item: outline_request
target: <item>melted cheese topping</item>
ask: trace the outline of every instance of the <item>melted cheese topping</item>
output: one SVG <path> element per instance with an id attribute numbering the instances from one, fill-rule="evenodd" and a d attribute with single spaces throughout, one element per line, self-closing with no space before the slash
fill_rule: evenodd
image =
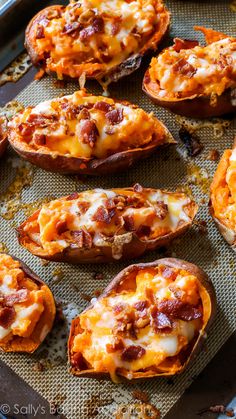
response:
<path id="1" fill-rule="evenodd" d="M 160 89 L 159 96 L 167 99 L 174 96 L 178 98 L 188 97 L 192 95 L 207 95 L 216 94 L 220 96 L 226 89 L 236 86 L 236 40 L 230 37 L 218 41 L 204 47 L 200 46 L 196 46 L 190 49 L 182 49 L 177 53 L 173 47 L 167 48 L 164 52 L 157 57 L 152 59 L 149 73 L 152 81 L 158 82 Z"/>
<path id="2" fill-rule="evenodd" d="M 170 330 L 156 330 L 152 318 L 151 313 L 155 303 L 149 301 L 146 292 L 152 290 L 155 299 L 159 304 L 162 300 L 175 299 L 175 291 L 181 292 L 181 300 L 195 307 L 201 307 L 201 299 L 199 289 L 200 285 L 197 278 L 186 271 L 175 268 L 167 268 L 171 273 L 170 277 L 165 277 L 165 268 L 163 265 L 156 268 L 140 270 L 136 273 L 135 290 L 126 289 L 125 278 L 120 292 L 111 291 L 109 295 L 98 300 L 92 300 L 93 307 L 79 316 L 81 332 L 74 337 L 72 349 L 72 353 L 80 353 L 91 368 L 99 372 L 109 372 L 114 379 L 117 369 L 128 370 L 131 378 L 133 372 L 150 368 L 155 371 L 162 367 L 167 358 L 176 357 L 189 343 L 199 331 L 202 323 L 201 319 L 186 321 L 175 318 Z M 127 360 L 121 356 L 125 349 L 132 345 L 144 348 L 144 353 L 140 358 Z M 124 347 L 109 352 L 109 345 L 114 345 L 114 336 L 121 338 Z M 147 302 L 145 315 L 135 308 L 135 304 L 143 301 Z M 125 329 L 128 321 L 134 321 L 135 337 Z M 180 367 L 180 362 L 173 358 L 172 367 Z M 140 319 L 147 319 L 146 325 L 137 326 Z M 115 312 L 118 306 L 123 307 L 119 312 Z M 124 326 L 123 330 L 117 328 L 120 324 Z"/>
<path id="3" fill-rule="evenodd" d="M 37 220 L 31 221 L 25 224 L 24 231 L 32 240 L 44 249 L 46 253 L 52 255 L 70 246 L 75 246 L 76 242 L 72 233 L 83 230 L 91 236 L 91 246 L 99 247 L 106 246 L 112 247 L 113 257 L 119 259 L 122 255 L 123 244 L 132 240 L 132 232 L 136 232 L 139 237 L 143 240 L 155 239 L 176 230 L 182 224 L 191 222 L 195 213 L 195 204 L 188 196 L 182 193 L 174 193 L 157 190 L 145 189 L 139 193 L 124 189 L 120 190 L 105 190 L 99 189 L 80 193 L 73 199 L 62 198 L 43 205 L 39 212 Z M 102 210 L 108 212 L 109 220 L 99 219 L 98 213 Z M 112 210 L 107 210 L 108 202 L 112 203 Z M 159 208 L 164 208 L 164 212 L 160 213 Z M 63 222 L 63 231 L 60 227 Z"/>
<path id="4" fill-rule="evenodd" d="M 80 2 L 70 3 L 59 16 L 52 19 L 45 24 L 43 18 L 38 23 L 35 28 L 36 46 L 39 55 L 44 56 L 49 52 L 49 58 L 46 59 L 47 68 L 52 71 L 56 72 L 59 79 L 64 74 L 74 77 L 78 77 L 84 72 L 88 75 L 95 73 L 103 73 L 118 65 L 132 55 L 138 52 L 152 36 L 158 30 L 162 16 L 165 11 L 162 1 L 152 0 L 134 0 L 128 2 L 124 0 L 81 0 Z M 38 27 L 43 27 L 43 36 L 37 39 Z M 99 19 L 99 25 L 95 24 L 97 19 Z M 71 30 L 73 26 L 77 29 Z"/>
<path id="5" fill-rule="evenodd" d="M 227 227 L 231 229 L 236 233 L 236 149 L 231 150 L 226 150 L 223 155 L 219 164 L 212 183 L 211 188 L 211 201 L 214 212 L 214 216 Z"/>
<path id="6" fill-rule="evenodd" d="M 13 303 L 13 307 L 15 311 L 15 318 L 11 325 L 7 328 L 0 326 L 0 341 L 11 338 L 13 336 L 29 337 L 32 333 L 44 309 L 44 294 L 34 282 L 25 276 L 24 272 L 20 267 L 20 263 L 14 260 L 9 256 L 4 254 L 0 254 L 0 297 L 3 298 L 9 296 L 17 291 L 24 289 L 29 289 L 29 294 L 26 301 Z M 4 301 L 0 305 L 0 312 L 3 304 L 4 308 Z"/>
<path id="7" fill-rule="evenodd" d="M 16 115 L 9 124 L 12 131 L 11 138 L 14 144 L 15 140 L 23 145 L 25 150 L 34 151 L 56 155 L 64 155 L 70 157 L 97 158 L 104 158 L 117 152 L 142 147 L 154 140 L 156 143 L 161 145 L 167 141 L 165 128 L 152 114 L 148 114 L 141 109 L 131 105 L 124 105 L 116 102 L 112 99 L 99 96 L 91 96 L 87 95 L 82 91 L 78 91 L 71 95 L 41 103 L 33 108 L 27 108 L 21 113 Z M 93 106 L 98 103 L 108 105 L 110 111 L 119 113 L 120 117 L 119 122 L 112 124 L 109 118 L 109 110 L 105 111 L 97 108 Z M 88 127 L 85 134 L 83 130 L 88 120 L 93 124 L 90 128 Z M 92 135 L 92 140 L 88 141 L 88 135 Z"/>

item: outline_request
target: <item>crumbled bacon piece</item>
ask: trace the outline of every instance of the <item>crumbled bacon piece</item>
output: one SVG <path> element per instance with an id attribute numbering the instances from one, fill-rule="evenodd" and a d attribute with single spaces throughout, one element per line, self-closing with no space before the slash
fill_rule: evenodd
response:
<path id="1" fill-rule="evenodd" d="M 71 232 L 71 235 L 76 244 L 79 248 L 86 248 L 90 249 L 92 246 L 92 237 L 89 232 L 83 229 L 80 230 Z"/>
<path id="2" fill-rule="evenodd" d="M 92 149 L 95 145 L 96 140 L 99 134 L 98 130 L 94 121 L 85 119 L 86 120 L 81 120 L 80 125 L 81 123 L 81 133 L 82 141 L 87 144 L 89 144 Z"/>
<path id="3" fill-rule="evenodd" d="M 90 203 L 85 201 L 81 201 L 83 202 L 78 202 L 78 208 L 80 212 L 80 213 L 84 214 L 89 208 L 90 207 Z"/>
<path id="4" fill-rule="evenodd" d="M 79 112 L 78 119 L 82 120 L 81 119 L 87 120 L 90 119 L 90 114 L 89 110 L 85 107 Z"/>
<path id="5" fill-rule="evenodd" d="M 75 21 L 75 22 L 70 23 L 65 25 L 62 31 L 63 34 L 70 34 L 76 31 L 82 30 L 83 28 L 83 27 L 80 23 Z"/>
<path id="6" fill-rule="evenodd" d="M 36 31 L 36 39 L 41 39 L 45 38 L 44 29 L 44 27 L 40 25 L 38 25 Z"/>
<path id="7" fill-rule="evenodd" d="M 85 370 L 88 369 L 88 366 L 85 359 L 84 358 L 82 354 L 78 352 L 78 353 L 73 354 L 71 358 L 71 363 L 72 367 L 73 367 L 81 371 L 81 370 Z"/>
<path id="8" fill-rule="evenodd" d="M 115 125 L 121 123 L 123 119 L 123 109 L 119 108 L 117 109 L 115 109 L 106 113 L 106 118 L 110 124 Z"/>
<path id="9" fill-rule="evenodd" d="M 151 231 L 151 228 L 148 226 L 144 225 L 140 225 L 136 232 L 138 236 L 142 237 L 145 236 L 149 236 Z"/>
<path id="10" fill-rule="evenodd" d="M 174 42 L 173 49 L 177 52 L 178 52 L 182 49 L 189 49 L 194 48 L 194 47 L 199 45 L 199 42 L 195 40 L 185 40 L 178 38 L 174 38 Z"/>
<path id="11" fill-rule="evenodd" d="M 34 134 L 33 140 L 35 144 L 41 146 L 46 144 L 46 135 L 44 134 Z"/>
<path id="12" fill-rule="evenodd" d="M 129 214 L 123 217 L 124 222 L 124 226 L 125 230 L 129 232 L 131 231 L 135 231 L 134 219 L 133 215 Z"/>
<path id="13" fill-rule="evenodd" d="M 104 22 L 102 17 L 95 17 L 91 25 L 86 28 L 81 30 L 80 33 L 80 38 L 81 42 L 86 42 L 88 38 L 97 33 L 102 33 L 104 30 Z"/>
<path id="14" fill-rule="evenodd" d="M 28 289 L 22 289 L 5 296 L 5 305 L 9 307 L 12 307 L 15 303 L 19 303 L 27 301 L 30 293 Z"/>
<path id="15" fill-rule="evenodd" d="M 21 135 L 25 137 L 30 137 L 32 136 L 34 129 L 33 127 L 28 124 L 24 123 L 20 123 L 22 124 L 19 124 L 18 129 Z M 23 139 L 26 140 L 26 138 Z M 30 141 L 31 138 L 29 138 Z"/>
<path id="16" fill-rule="evenodd" d="M 74 192 L 66 198 L 67 201 L 72 200 L 78 199 L 79 195 L 79 193 L 78 192 Z"/>
<path id="17" fill-rule="evenodd" d="M 124 349 L 121 356 L 122 360 L 125 361 L 130 362 L 134 360 L 140 359 L 145 353 L 146 352 L 144 348 L 138 345 L 130 345 L 130 346 Z"/>
<path id="18" fill-rule="evenodd" d="M 16 314 L 14 307 L 5 307 L 0 309 L 0 326 L 6 329 L 10 327 L 10 325 L 14 322 Z"/>
<path id="19" fill-rule="evenodd" d="M 56 230 L 59 235 L 60 235 L 67 231 L 68 230 L 67 223 L 66 221 L 58 221 L 56 224 Z"/>
<path id="20" fill-rule="evenodd" d="M 177 272 L 176 272 L 172 269 L 169 267 L 165 267 L 167 266 L 163 267 L 162 271 L 161 273 L 163 277 L 169 279 L 173 281 L 175 280 L 177 276 Z"/>
<path id="21" fill-rule="evenodd" d="M 105 203 L 105 207 L 109 210 L 114 209 L 116 206 L 114 200 L 112 198 L 108 198 L 110 199 L 107 199 Z"/>
<path id="22" fill-rule="evenodd" d="M 197 156 L 202 150 L 203 149 L 203 145 L 201 144 L 200 140 L 196 134 L 194 133 L 189 132 L 184 126 L 182 126 L 179 131 L 179 136 L 181 140 L 185 146 L 186 147 L 188 156 L 193 157 Z"/>
<path id="23" fill-rule="evenodd" d="M 116 305 L 113 307 L 113 310 L 115 314 L 119 314 L 125 310 L 126 306 L 124 303 L 120 303 Z"/>
<path id="24" fill-rule="evenodd" d="M 142 193 L 143 191 L 143 187 L 138 183 L 136 183 L 133 187 L 133 191 L 137 193 Z"/>
<path id="25" fill-rule="evenodd" d="M 116 336 L 112 339 L 114 339 L 114 342 L 112 344 L 108 344 L 106 345 L 106 349 L 108 353 L 113 353 L 119 350 L 123 350 L 124 348 L 124 344 L 122 338 Z"/>
<path id="26" fill-rule="evenodd" d="M 176 62 L 172 67 L 174 72 L 178 73 L 184 76 L 191 77 L 196 73 L 196 69 L 189 63 L 183 58 L 182 58 Z"/>
<path id="27" fill-rule="evenodd" d="M 146 300 L 142 300 L 144 301 L 139 301 L 134 304 L 134 309 L 135 307 L 138 311 L 142 311 L 148 307 L 148 301 Z"/>
<path id="28" fill-rule="evenodd" d="M 182 320 L 189 321 L 203 317 L 202 316 L 202 310 L 199 308 L 183 302 L 177 299 L 164 299 L 158 303 L 158 310 L 163 313 L 173 318 L 177 318 Z"/>
<path id="29" fill-rule="evenodd" d="M 162 201 L 157 201 L 154 207 L 155 207 L 155 213 L 158 219 L 159 218 L 160 220 L 164 220 L 166 217 L 168 213 L 168 205 L 166 204 Z"/>
<path id="30" fill-rule="evenodd" d="M 111 23 L 111 35 L 114 36 L 120 31 L 121 25 L 121 21 L 117 19 L 115 20 Z"/>
<path id="31" fill-rule="evenodd" d="M 99 110 L 100 110 L 106 113 L 112 110 L 112 105 L 111 105 L 108 103 L 104 101 L 102 101 L 95 103 L 95 104 L 93 108 Z"/>
<path id="32" fill-rule="evenodd" d="M 28 118 L 27 121 L 27 123 L 31 124 L 32 126 L 45 127 L 54 120 L 54 116 L 53 115 L 35 114 L 31 113 Z"/>
<path id="33" fill-rule="evenodd" d="M 161 312 L 159 312 L 156 306 L 154 306 L 151 311 L 151 315 L 153 319 L 153 322 L 154 328 L 157 332 L 160 330 L 164 332 L 168 332 L 172 327 L 172 323 L 168 316 L 165 314 Z"/>
<path id="34" fill-rule="evenodd" d="M 110 223 L 116 212 L 115 208 L 111 210 L 109 210 L 103 206 L 99 206 L 95 214 L 93 215 L 92 220 L 98 222 L 102 222 L 107 224 L 111 224 Z"/>

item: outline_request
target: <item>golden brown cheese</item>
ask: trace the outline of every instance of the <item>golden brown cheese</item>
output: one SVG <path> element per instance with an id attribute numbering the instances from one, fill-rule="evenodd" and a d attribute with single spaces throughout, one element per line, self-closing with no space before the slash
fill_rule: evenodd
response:
<path id="1" fill-rule="evenodd" d="M 47 70 L 56 71 L 58 78 L 62 78 L 63 74 L 78 78 L 84 71 L 87 75 L 106 72 L 115 67 L 139 51 L 158 29 L 161 25 L 162 15 L 166 13 L 162 1 L 152 0 L 135 0 L 131 1 L 119 0 L 82 0 L 78 2 L 71 2 L 63 11 L 56 13 L 52 12 L 52 16 L 42 17 L 34 28 L 34 32 L 37 53 L 46 59 Z"/>
<path id="2" fill-rule="evenodd" d="M 161 145 L 166 142 L 166 132 L 164 127 L 152 114 L 148 114 L 138 107 L 129 104 L 116 102 L 112 99 L 99 96 L 91 96 L 82 91 L 78 91 L 72 95 L 43 102 L 33 108 L 29 107 L 14 117 L 9 124 L 13 144 L 20 142 L 24 145 L 24 151 L 36 151 L 48 154 L 87 158 L 105 158 L 115 153 L 144 146 L 155 140 L 157 144 Z"/>
<path id="3" fill-rule="evenodd" d="M 236 150 L 235 148 L 232 150 L 225 150 L 225 151 L 221 159 L 214 177 L 211 187 L 211 203 L 214 217 L 218 220 L 225 226 L 230 229 L 236 232 Z"/>
<path id="4" fill-rule="evenodd" d="M 191 216 L 195 203 L 188 196 L 183 193 L 164 192 L 160 190 L 144 189 L 138 184 L 133 190 L 127 189 L 105 190 L 99 189 L 73 194 L 68 197 L 55 200 L 42 206 L 37 216 L 23 225 L 23 234 L 29 237 L 32 242 L 41 247 L 46 255 L 53 255 L 67 248 L 81 248 L 88 249 L 92 247 L 98 248 L 104 246 L 112 247 L 113 257 L 117 259 L 121 258 L 123 244 L 131 242 L 134 231 L 141 240 L 151 240 L 175 231 L 183 223 L 191 223 Z M 117 238 L 121 238 L 120 242 Z"/>
<path id="5" fill-rule="evenodd" d="M 188 41 L 176 40 L 174 46 L 168 48 L 156 58 L 152 59 L 149 71 L 150 80 L 158 83 L 160 88 L 159 97 L 165 99 L 176 97 L 177 98 L 186 98 L 195 95 L 201 95 L 208 96 L 214 94 L 220 96 L 223 92 L 229 88 L 234 88 L 236 85 L 236 40 L 231 37 L 226 37 L 204 47 L 193 41 Z M 191 42 L 197 46 L 188 47 Z"/>
<path id="6" fill-rule="evenodd" d="M 15 336 L 23 337 L 26 338 L 31 336 L 44 310 L 44 290 L 26 276 L 18 261 L 14 260 L 9 256 L 5 254 L 0 254 L 0 345 L 9 341 Z"/>
<path id="7" fill-rule="evenodd" d="M 178 356 L 191 342 L 198 335 L 204 321 L 206 321 L 202 306 L 203 292 L 202 286 L 196 276 L 180 268 L 171 268 L 163 265 L 154 268 L 136 269 L 135 274 L 130 274 L 130 280 L 124 277 L 124 284 L 120 284 L 120 289 L 114 289 L 101 299 L 92 299 L 92 307 L 87 310 L 80 315 L 78 333 L 74 336 L 71 351 L 72 366 L 81 369 L 91 369 L 96 372 L 108 372 L 115 381 L 116 374 L 125 370 L 129 372 L 128 378 L 132 379 L 134 372 L 151 369 L 156 372 L 168 369 L 168 372 L 175 373 L 180 367 L 181 363 Z"/>

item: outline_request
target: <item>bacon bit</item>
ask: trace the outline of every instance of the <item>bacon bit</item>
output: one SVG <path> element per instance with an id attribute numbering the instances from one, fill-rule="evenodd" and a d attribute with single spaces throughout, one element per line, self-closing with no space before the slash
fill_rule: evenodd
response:
<path id="1" fill-rule="evenodd" d="M 104 129 L 105 133 L 108 135 L 113 135 L 115 132 L 115 128 L 111 126 L 106 126 Z"/>
<path id="2" fill-rule="evenodd" d="M 111 198 L 110 198 L 106 200 L 105 203 L 105 207 L 109 210 L 114 209 L 116 206 L 114 200 Z"/>
<path id="3" fill-rule="evenodd" d="M 102 33 L 104 30 L 104 22 L 102 17 L 95 17 L 92 24 L 86 28 L 81 30 L 80 33 L 80 38 L 81 42 L 84 42 L 93 35 L 97 33 Z"/>
<path id="4" fill-rule="evenodd" d="M 72 200 L 78 199 L 79 197 L 79 193 L 78 192 L 74 192 L 66 198 L 67 201 Z"/>
<path id="5" fill-rule="evenodd" d="M 15 303 L 19 303 L 27 301 L 30 293 L 28 289 L 22 289 L 6 296 L 5 299 L 5 305 L 9 307 L 12 307 Z"/>
<path id="6" fill-rule="evenodd" d="M 113 353 L 119 350 L 123 350 L 124 348 L 124 344 L 122 338 L 116 336 L 112 339 L 114 339 L 114 342 L 111 344 L 106 344 L 106 349 L 108 353 Z"/>
<path id="7" fill-rule="evenodd" d="M 123 119 L 123 109 L 119 108 L 120 109 L 115 109 L 105 114 L 106 118 L 110 124 L 115 125 L 121 123 Z"/>
<path id="8" fill-rule="evenodd" d="M 155 304 L 155 298 L 153 290 L 151 288 L 147 288 L 146 287 L 145 292 L 147 299 L 152 303 L 150 304 Z"/>
<path id="9" fill-rule="evenodd" d="M 73 367 L 81 371 L 81 370 L 85 370 L 88 369 L 88 366 L 85 359 L 84 358 L 82 354 L 78 352 L 78 353 L 73 354 L 71 358 L 71 363 L 72 367 Z"/>
<path id="10" fill-rule="evenodd" d="M 89 232 L 82 229 L 80 230 L 71 232 L 71 235 L 74 240 L 76 244 L 79 248 L 85 248 L 90 249 L 92 246 L 92 237 Z"/>
<path id="11" fill-rule="evenodd" d="M 62 34 L 70 34 L 78 30 L 78 31 L 83 29 L 83 26 L 78 22 L 72 22 L 70 25 L 70 23 L 65 25 L 62 31 Z"/>
<path id="12" fill-rule="evenodd" d="M 115 21 L 111 23 L 111 35 L 114 36 L 120 31 L 121 23 L 120 21 L 116 20 Z"/>
<path id="13" fill-rule="evenodd" d="M 31 113 L 28 118 L 26 122 L 34 126 L 38 126 L 43 127 L 47 126 L 49 122 L 50 122 L 55 118 L 51 115 L 35 114 Z"/>
<path id="14" fill-rule="evenodd" d="M 147 392 L 139 390 L 134 390 L 132 393 L 133 398 L 136 399 L 137 399 L 143 402 L 147 403 L 150 399 L 150 397 Z"/>
<path id="15" fill-rule="evenodd" d="M 189 63 L 183 58 L 182 58 L 176 62 L 173 66 L 173 71 L 182 75 L 189 77 L 194 77 L 192 76 L 196 73 L 196 69 Z"/>
<path id="16" fill-rule="evenodd" d="M 18 129 L 21 135 L 27 137 L 32 136 L 34 129 L 33 127 L 25 123 L 21 123 L 20 125 L 19 123 Z M 30 140 L 32 138 L 29 138 L 29 142 Z M 23 140 L 27 140 L 26 138 Z"/>
<path id="17" fill-rule="evenodd" d="M 119 314 L 125 310 L 126 306 L 126 304 L 122 303 L 120 303 L 118 304 L 114 306 L 113 305 L 113 310 L 115 314 Z"/>
<path id="18" fill-rule="evenodd" d="M 37 145 L 42 146 L 46 144 L 46 135 L 42 134 L 35 134 L 33 138 L 34 143 Z"/>
<path id="19" fill-rule="evenodd" d="M 140 359 L 145 353 L 146 352 L 144 348 L 138 345 L 137 346 L 133 345 L 130 345 L 130 346 L 124 349 L 121 355 L 121 360 L 129 362 L 135 360 Z"/>
<path id="20" fill-rule="evenodd" d="M 168 213 L 168 205 L 166 204 L 162 201 L 157 201 L 154 207 L 155 207 L 155 213 L 158 219 L 159 218 L 160 220 L 164 220 L 166 217 Z"/>
<path id="21" fill-rule="evenodd" d="M 78 119 L 83 120 L 81 119 L 86 120 L 90 119 L 90 115 L 89 110 L 85 107 L 82 109 L 81 110 L 78 116 Z"/>
<path id="22" fill-rule="evenodd" d="M 134 219 L 133 215 L 129 214 L 131 215 L 127 215 L 123 217 L 124 222 L 124 226 L 125 230 L 129 232 L 131 231 L 135 231 Z"/>
<path id="23" fill-rule="evenodd" d="M 164 268 L 161 273 L 164 278 L 171 279 L 173 281 L 175 280 L 177 276 L 177 272 L 173 271 L 172 269 L 168 267 L 164 267 Z"/>
<path id="24" fill-rule="evenodd" d="M 141 225 L 140 225 L 137 231 L 138 232 L 136 232 L 139 237 L 144 236 L 149 236 L 151 231 L 151 228 L 149 226 Z"/>
<path id="25" fill-rule="evenodd" d="M 93 279 L 98 280 L 103 280 L 104 276 L 104 274 L 102 273 L 97 272 L 93 273 Z"/>
<path id="26" fill-rule="evenodd" d="M 171 321 L 165 313 L 159 312 L 156 306 L 154 306 L 151 311 L 151 315 L 153 319 L 154 324 L 154 328 L 157 333 L 160 329 L 161 330 L 164 332 L 166 332 L 172 329 L 172 323 Z"/>
<path id="27" fill-rule="evenodd" d="M 56 224 L 56 230 L 59 235 L 60 235 L 67 231 L 68 230 L 67 223 L 66 221 L 58 221 Z"/>
<path id="28" fill-rule="evenodd" d="M 176 52 L 180 52 L 181 49 L 191 49 L 199 45 L 199 42 L 195 40 L 185 40 L 178 38 L 174 38 L 174 43 L 173 48 Z"/>
<path id="29" fill-rule="evenodd" d="M 105 224 L 110 224 L 110 223 L 116 212 L 115 208 L 109 211 L 103 206 L 99 206 L 95 214 L 93 215 L 92 220 L 98 222 L 107 223 Z"/>
<path id="30" fill-rule="evenodd" d="M 218 150 L 214 149 L 210 150 L 208 154 L 206 159 L 212 161 L 217 161 L 219 158 L 220 154 Z"/>
<path id="31" fill-rule="evenodd" d="M 5 307 L 1 309 L 0 310 L 0 326 L 6 329 L 10 327 L 10 325 L 14 322 L 16 314 L 14 307 Z"/>
<path id="32" fill-rule="evenodd" d="M 95 104 L 93 108 L 104 112 L 106 113 L 112 110 L 113 106 L 108 103 L 104 101 L 102 101 L 95 103 Z"/>
<path id="33" fill-rule="evenodd" d="M 163 300 L 159 302 L 158 307 L 159 311 L 173 318 L 177 318 L 182 320 L 189 321 L 203 317 L 202 316 L 202 310 L 189 304 L 187 304 L 177 299 L 170 299 L 168 300 Z"/>
<path id="34" fill-rule="evenodd" d="M 138 183 L 136 183 L 133 187 L 133 191 L 137 193 L 142 193 L 143 191 L 143 187 Z"/>
<path id="35" fill-rule="evenodd" d="M 138 311 L 142 311 L 148 307 L 148 301 L 146 300 L 142 300 L 144 301 L 139 301 L 134 304 L 134 309 L 135 307 Z"/>
<path id="36" fill-rule="evenodd" d="M 80 122 L 81 126 L 81 132 L 82 140 L 85 144 L 89 144 L 89 145 L 92 149 L 95 145 L 95 144 L 97 137 L 99 134 L 98 130 L 94 121 L 85 119 L 87 120 L 83 120 Z"/>
<path id="37" fill-rule="evenodd" d="M 196 134 L 194 134 L 190 132 L 183 126 L 182 126 L 179 131 L 179 137 L 181 141 L 182 141 L 186 148 L 188 156 L 193 157 L 197 156 L 202 150 L 203 148 L 203 146 L 200 141 Z"/>
<path id="38" fill-rule="evenodd" d="M 38 39 L 40 39 L 45 38 L 44 29 L 44 27 L 40 25 L 37 26 L 36 34 L 35 38 Z"/>

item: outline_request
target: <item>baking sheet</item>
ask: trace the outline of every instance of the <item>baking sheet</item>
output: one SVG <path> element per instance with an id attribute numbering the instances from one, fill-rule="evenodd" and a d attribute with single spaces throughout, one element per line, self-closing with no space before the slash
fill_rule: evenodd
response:
<path id="1" fill-rule="evenodd" d="M 221 237 L 208 213 L 208 196 L 206 192 L 218 162 L 206 160 L 211 149 L 217 149 L 221 155 L 225 148 L 231 147 L 236 130 L 235 122 L 231 122 L 230 126 L 222 136 L 216 136 L 212 126 L 207 127 L 198 132 L 204 147 L 203 152 L 194 160 L 186 157 L 185 148 L 181 145 L 167 149 L 148 160 L 139 163 L 129 171 L 106 177 L 74 177 L 48 173 L 24 163 L 10 150 L 1 162 L 0 177 L 0 241 L 14 255 L 21 258 L 51 286 L 57 300 L 61 302 L 64 313 L 68 321 L 86 307 L 88 298 L 94 296 L 98 290 L 103 289 L 108 283 L 128 263 L 116 263 L 109 265 L 82 265 L 74 266 L 51 263 L 45 265 L 18 245 L 14 228 L 26 218 L 26 213 L 39 206 L 44 198 L 63 196 L 76 190 L 80 191 L 97 187 L 105 188 L 130 186 L 137 182 L 146 187 L 174 189 L 188 185 L 200 206 L 197 219 L 207 221 L 207 235 L 195 227 L 168 249 L 168 255 L 176 256 L 197 264 L 207 272 L 215 285 L 218 301 L 218 312 L 204 349 L 195 361 L 194 365 L 181 375 L 172 379 L 154 379 L 135 384 L 116 384 L 88 379 L 71 377 L 67 371 L 66 342 L 67 324 L 57 326 L 51 336 L 35 355 L 1 354 L 0 358 L 42 395 L 69 418 L 112 418 L 119 407 L 135 402 L 133 391 L 138 390 L 147 392 L 150 397 L 150 403 L 159 408 L 163 417 L 193 380 L 212 358 L 235 329 L 235 301 L 234 294 L 236 273 L 235 255 Z M 172 13 L 171 37 L 175 36 L 202 40 L 202 36 L 191 29 L 195 25 L 203 25 L 217 29 L 232 35 L 236 33 L 236 16 L 228 1 L 191 1 L 171 0 L 166 2 Z M 140 71 L 110 87 L 110 95 L 120 99 L 126 99 L 139 105 L 149 112 L 153 111 L 169 128 L 177 140 L 179 127 L 175 116 L 160 108 L 155 108 L 141 90 L 142 77 L 149 61 L 147 58 Z M 66 87 L 58 84 L 53 78 L 48 77 L 38 82 L 32 82 L 16 99 L 25 105 L 35 105 L 40 101 L 64 94 L 73 93 L 79 86 L 75 83 L 69 83 Z M 12 219 L 6 220 L 6 201 L 13 197 L 16 213 Z M 163 252 L 154 251 L 138 261 L 151 261 L 163 256 Z M 102 93 L 97 83 L 93 82 L 87 84 L 89 93 Z M 23 204 L 33 202 L 32 208 Z M 21 192 L 23 177 L 25 184 Z M 9 185 L 13 192 L 9 195 Z M 104 274 L 100 278 L 97 273 Z"/>

